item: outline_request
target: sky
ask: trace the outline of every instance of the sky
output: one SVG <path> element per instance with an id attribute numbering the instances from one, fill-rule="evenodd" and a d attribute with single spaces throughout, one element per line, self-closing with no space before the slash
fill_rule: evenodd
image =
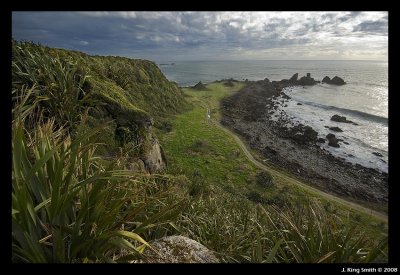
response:
<path id="1" fill-rule="evenodd" d="M 52 47 L 76 50 L 95 55 L 114 55 L 153 60 L 157 62 L 168 62 L 188 60 L 383 60 L 388 61 L 388 12 L 12 12 L 12 35 L 14 39 L 32 41 Z"/>

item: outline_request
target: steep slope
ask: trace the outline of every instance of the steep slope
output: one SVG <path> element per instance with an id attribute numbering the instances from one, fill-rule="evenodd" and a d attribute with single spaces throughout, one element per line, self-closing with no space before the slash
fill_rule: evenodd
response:
<path id="1" fill-rule="evenodd" d="M 130 155 L 131 169 L 143 170 L 143 166 L 148 171 L 153 172 L 165 167 L 166 160 L 157 138 L 153 132 L 152 125 L 160 126 L 167 115 L 179 112 L 186 104 L 182 93 L 176 84 L 168 81 L 153 61 L 137 60 L 121 57 L 91 56 L 81 52 L 50 48 L 32 43 L 13 41 L 12 59 L 13 63 L 12 78 L 13 90 L 33 88 L 39 90 L 44 99 L 38 104 L 49 118 L 55 116 L 60 126 L 66 123 L 72 129 L 77 121 L 81 120 L 83 113 L 88 112 L 87 124 L 91 127 L 104 123 L 110 124 L 107 130 L 98 138 L 98 142 L 105 144 L 102 154 L 109 157 L 114 157 L 122 148 Z"/>

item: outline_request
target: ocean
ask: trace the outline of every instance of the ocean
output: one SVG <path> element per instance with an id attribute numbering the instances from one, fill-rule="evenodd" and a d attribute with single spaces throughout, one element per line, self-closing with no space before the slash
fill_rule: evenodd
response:
<path id="1" fill-rule="evenodd" d="M 342 86 L 337 86 L 326 84 L 320 84 L 310 87 L 293 87 L 285 89 L 285 93 L 291 97 L 286 107 L 280 106 L 277 111 L 284 110 L 294 123 L 301 123 L 313 127 L 323 139 L 330 132 L 349 144 L 341 142 L 339 148 L 330 147 L 325 143 L 320 146 L 337 156 L 341 157 L 352 163 L 356 163 L 386 172 L 388 171 L 388 62 L 378 61 L 182 61 L 169 65 L 158 65 L 162 71 L 170 81 L 175 81 L 181 86 L 190 86 L 199 82 L 208 83 L 216 80 L 232 78 L 239 80 L 259 80 L 263 79 L 276 80 L 289 79 L 294 73 L 299 73 L 299 77 L 311 72 L 311 77 L 319 81 L 325 76 L 333 77 L 337 75 L 345 80 L 347 84 Z M 334 122 L 329 119 L 334 113 L 343 116 L 360 125 Z M 341 127 L 344 132 L 333 132 L 326 127 Z M 383 156 L 377 156 L 372 153 L 378 153 Z"/>

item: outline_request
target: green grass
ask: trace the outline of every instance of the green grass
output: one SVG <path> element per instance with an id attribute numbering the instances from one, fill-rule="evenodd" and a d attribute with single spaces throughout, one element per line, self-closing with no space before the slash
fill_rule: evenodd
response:
<path id="1" fill-rule="evenodd" d="M 205 109 L 196 107 L 192 110 L 182 115 L 177 116 L 172 125 L 173 130 L 170 133 L 163 135 L 162 140 L 169 163 L 169 171 L 177 173 L 182 172 L 188 176 L 196 172 L 200 173 L 203 180 L 212 184 L 234 185 L 236 186 L 245 185 L 248 179 L 255 174 L 257 169 L 252 165 L 247 163 L 246 159 L 243 153 L 239 151 L 233 139 L 217 129 L 214 125 L 205 120 Z M 193 147 L 201 141 L 206 141 L 206 145 L 204 149 L 200 148 L 194 151 Z M 220 140 L 224 140 L 223 144 Z M 196 177 L 192 175 L 191 178 Z"/>
<path id="2" fill-rule="evenodd" d="M 207 85 L 208 91 L 184 89 L 187 99 L 194 106 L 191 110 L 176 116 L 171 122 L 171 131 L 158 133 L 169 160 L 169 172 L 178 175 L 186 175 L 192 183 L 189 187 L 194 198 L 192 208 L 184 213 L 184 222 L 178 222 L 182 227 L 182 231 L 217 251 L 223 261 L 234 262 L 261 262 L 270 260 L 288 262 L 311 262 L 326 261 L 330 262 L 363 261 L 360 257 L 355 261 L 356 251 L 350 250 L 340 252 L 331 247 L 343 241 L 355 241 L 363 235 L 367 246 L 385 250 L 385 245 L 379 247 L 379 240 L 387 238 L 387 224 L 363 214 L 327 200 L 307 191 L 283 178 L 275 178 L 271 187 L 265 188 L 257 184 L 257 176 L 262 172 L 247 159 L 232 137 L 210 122 L 206 117 L 207 109 L 211 109 L 211 118 L 219 119 L 219 100 L 239 90 L 244 85 L 236 82 L 234 87 L 228 87 L 219 82 Z M 326 249 L 325 254 L 312 248 L 298 235 L 274 235 L 284 232 L 300 231 L 301 223 L 310 223 L 309 219 L 317 219 L 319 224 L 312 225 L 313 229 L 307 230 L 306 234 L 318 234 L 313 237 L 325 241 Z M 273 250 L 281 239 L 287 242 L 291 239 L 300 246 L 303 245 L 305 256 L 293 250 L 287 255 L 280 251 L 280 256 L 267 257 Z M 266 208 L 265 212 L 277 218 L 273 207 L 282 208 L 283 222 L 278 225 L 268 219 L 261 219 L 255 208 L 258 202 Z M 292 214 L 300 209 L 307 212 L 302 221 L 294 221 L 297 217 Z M 333 239 L 326 240 L 323 235 L 328 233 L 318 233 L 317 226 L 323 226 Z M 317 218 L 307 205 L 313 205 L 315 211 L 319 213 Z M 381 253 L 378 262 L 386 258 Z M 342 239 L 336 239 L 340 235 L 349 237 Z M 267 242 L 267 238 L 275 240 Z M 296 229 L 292 228 L 297 222 Z M 363 246 L 354 245 L 359 248 Z"/>

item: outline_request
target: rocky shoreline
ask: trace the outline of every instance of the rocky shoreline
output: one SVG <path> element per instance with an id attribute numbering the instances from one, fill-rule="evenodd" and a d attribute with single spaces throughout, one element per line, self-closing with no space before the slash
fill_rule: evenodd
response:
<path id="1" fill-rule="evenodd" d="M 288 80 L 272 81 L 266 79 L 252 82 L 248 81 L 246 86 L 239 92 L 232 96 L 226 98 L 221 101 L 221 110 L 222 116 L 221 123 L 246 139 L 247 143 L 263 155 L 266 160 L 293 173 L 297 177 L 321 189 L 340 196 L 387 206 L 388 198 L 388 174 L 377 170 L 348 162 L 342 158 L 336 157 L 320 146 L 321 142 L 329 142 L 330 146 L 339 147 L 340 142 L 346 142 L 336 138 L 333 134 L 329 134 L 326 139 L 318 138 L 318 133 L 309 126 L 301 124 L 288 126 L 289 120 L 281 110 L 278 117 L 273 116 L 276 112 L 278 105 L 284 105 L 290 98 L 281 90 L 291 86 L 297 86 L 314 85 L 320 82 L 315 80 L 309 75 L 298 79 L 298 73 Z M 345 123 L 351 122 L 342 117 L 333 117 L 332 120 L 341 119 Z M 336 85 L 341 85 L 345 82 L 341 79 Z M 331 130 L 339 132 L 340 128 Z M 335 77 L 336 81 L 341 78 Z"/>

